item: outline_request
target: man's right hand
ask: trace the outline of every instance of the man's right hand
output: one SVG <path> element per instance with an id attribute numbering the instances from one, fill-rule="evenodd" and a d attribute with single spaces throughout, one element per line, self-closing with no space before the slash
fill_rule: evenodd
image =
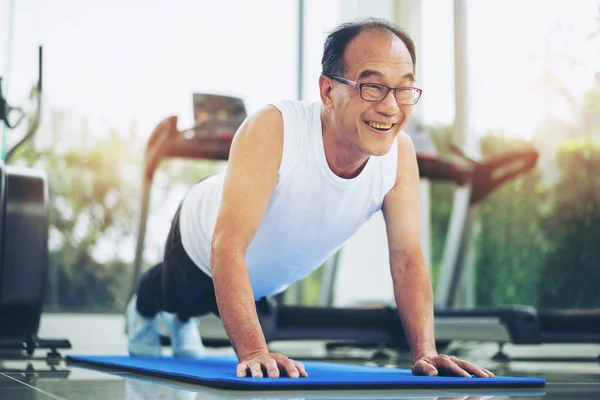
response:
<path id="1" fill-rule="evenodd" d="M 305 366 L 301 362 L 295 361 L 280 353 L 264 353 L 259 355 L 246 357 L 239 360 L 236 373 L 237 377 L 245 377 L 250 376 L 254 378 L 261 378 L 266 377 L 273 378 L 277 378 L 281 376 L 286 376 L 291 378 L 306 377 L 308 376 L 305 370 Z"/>
<path id="2" fill-rule="evenodd" d="M 278 377 L 283 374 L 292 377 L 306 376 L 303 365 L 295 362 L 280 354 L 270 353 L 260 323 L 256 310 L 255 297 L 246 260 L 247 250 L 260 227 L 278 182 L 283 152 L 283 118 L 281 112 L 274 107 L 269 106 L 246 120 L 236 134 L 232 143 L 224 181 L 222 197 L 211 244 L 211 269 L 218 309 L 222 321 L 226 332 L 238 357 L 239 363 L 236 373 L 238 377 Z M 269 279 L 268 275 L 259 279 Z"/>

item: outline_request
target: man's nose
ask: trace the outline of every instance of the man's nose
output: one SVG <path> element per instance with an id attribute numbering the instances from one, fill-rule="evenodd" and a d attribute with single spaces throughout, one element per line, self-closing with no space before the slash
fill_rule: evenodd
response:
<path id="1" fill-rule="evenodd" d="M 395 90 L 390 90 L 387 94 L 385 98 L 378 103 L 376 109 L 379 112 L 384 115 L 390 116 L 394 115 L 398 113 L 400 109 L 395 97 Z"/>

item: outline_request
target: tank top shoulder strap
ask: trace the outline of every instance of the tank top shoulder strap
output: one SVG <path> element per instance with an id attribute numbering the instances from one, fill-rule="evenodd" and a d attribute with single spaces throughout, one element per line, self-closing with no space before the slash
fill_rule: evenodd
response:
<path id="1" fill-rule="evenodd" d="M 284 132 L 282 160 L 279 170 L 279 180 L 282 180 L 293 169 L 297 162 L 303 145 L 307 145 L 307 141 L 309 137 L 309 130 L 312 129 L 312 110 L 309 103 L 304 101 L 283 101 L 271 104 L 281 112 L 283 118 Z"/>

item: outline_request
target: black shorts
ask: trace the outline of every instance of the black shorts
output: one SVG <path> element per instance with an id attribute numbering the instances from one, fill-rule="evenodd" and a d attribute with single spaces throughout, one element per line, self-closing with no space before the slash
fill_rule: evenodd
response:
<path id="1" fill-rule="evenodd" d="M 216 300 L 214 287 L 212 278 L 200 269 L 191 259 L 184 248 L 182 243 L 180 229 L 180 216 L 182 204 L 180 205 L 175 214 L 166 240 L 163 261 L 148 270 L 141 276 L 136 293 L 138 297 L 137 302 L 138 311 L 144 316 L 151 317 L 161 311 L 165 311 L 177 314 L 180 320 L 185 321 L 191 317 L 212 313 L 219 316 Z M 260 311 L 267 306 L 267 300 L 263 298 L 256 304 Z"/>

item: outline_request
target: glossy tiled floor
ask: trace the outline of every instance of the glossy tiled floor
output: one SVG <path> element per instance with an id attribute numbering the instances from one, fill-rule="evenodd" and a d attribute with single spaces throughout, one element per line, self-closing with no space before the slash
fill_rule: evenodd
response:
<path id="1" fill-rule="evenodd" d="M 45 352 L 37 351 L 33 360 L 0 358 L 0 400 L 22 399 L 115 400 L 162 399 L 166 400 L 235 399 L 393 399 L 398 398 L 431 399 L 442 398 L 465 399 L 508 399 L 512 400 L 525 398 L 572 399 L 600 399 L 600 363 L 593 358 L 600 355 L 600 346 L 571 346 L 506 347 L 506 351 L 514 360 L 509 362 L 495 362 L 490 359 L 498 347 L 492 344 L 480 345 L 460 345 L 461 357 L 476 362 L 500 375 L 545 377 L 547 381 L 546 387 L 540 390 L 479 393 L 462 390 L 453 392 L 443 391 L 360 391 L 252 392 L 219 390 L 164 380 L 158 380 L 132 374 L 87 369 L 61 361 L 56 365 L 50 365 L 43 359 Z M 117 316 L 64 315 L 60 316 L 44 316 L 39 335 L 43 337 L 65 337 L 71 340 L 74 349 L 62 353 L 97 354 L 124 354 L 126 348 L 121 318 Z M 297 358 L 312 358 L 324 355 L 322 343 L 284 343 L 277 349 Z M 348 352 L 332 355 L 341 362 L 373 363 L 366 352 Z M 385 360 L 379 359 L 378 364 L 391 364 L 404 368 L 408 366 L 405 360 L 401 357 Z M 544 358 L 548 361 L 528 361 L 524 358 Z M 216 352 L 231 353 L 228 348 Z M 577 357 L 578 361 L 566 361 Z"/>

